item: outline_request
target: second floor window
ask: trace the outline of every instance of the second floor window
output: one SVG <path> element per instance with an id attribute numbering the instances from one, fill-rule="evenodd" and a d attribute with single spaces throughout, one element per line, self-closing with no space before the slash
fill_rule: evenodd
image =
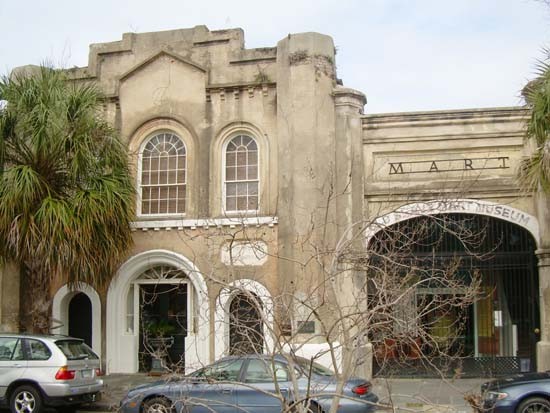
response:
<path id="1" fill-rule="evenodd" d="M 249 212 L 258 210 L 259 196 L 259 160 L 258 147 L 256 142 L 252 137 L 244 135 L 238 135 L 230 140 L 227 145 L 225 151 L 225 177 L 224 181 L 225 189 L 225 211 L 230 212 Z"/>
<path id="2" fill-rule="evenodd" d="M 141 198 L 140 211 L 142 215 L 184 214 L 186 209 L 186 148 L 182 140 L 175 134 L 167 132 L 157 134 L 150 138 L 143 149 L 141 156 L 141 180 L 140 184 Z"/>

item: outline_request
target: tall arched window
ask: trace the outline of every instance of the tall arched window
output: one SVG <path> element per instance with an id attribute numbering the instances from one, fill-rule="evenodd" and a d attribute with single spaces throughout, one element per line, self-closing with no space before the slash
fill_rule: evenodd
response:
<path id="1" fill-rule="evenodd" d="M 225 191 L 225 211 L 230 212 L 234 212 L 257 211 L 259 200 L 259 164 L 258 147 L 256 142 L 252 137 L 245 135 L 238 135 L 231 139 L 228 143 L 225 150 L 225 175 L 224 179 Z"/>
<path id="2" fill-rule="evenodd" d="M 176 135 L 170 132 L 164 132 L 157 134 L 150 138 L 144 147 L 141 156 L 141 197 L 140 214 L 145 215 L 172 214 L 181 214 L 186 212 L 186 150 L 184 142 Z"/>

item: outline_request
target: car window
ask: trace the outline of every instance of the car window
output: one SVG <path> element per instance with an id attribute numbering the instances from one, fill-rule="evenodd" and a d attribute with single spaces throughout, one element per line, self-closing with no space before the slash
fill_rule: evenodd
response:
<path id="1" fill-rule="evenodd" d="M 14 351 L 12 355 L 12 360 L 23 360 L 25 359 L 25 355 L 23 349 L 23 343 L 21 339 L 19 339 L 16 344 Z"/>
<path id="2" fill-rule="evenodd" d="M 277 379 L 277 381 L 289 381 L 289 375 L 287 367 L 283 364 L 278 362 L 275 362 L 275 375 Z"/>
<path id="3" fill-rule="evenodd" d="M 86 345 L 83 341 L 77 340 L 67 340 L 57 340 L 55 343 L 67 358 L 68 360 L 87 359 L 98 359 L 98 356 L 94 353 L 92 349 Z"/>
<path id="4" fill-rule="evenodd" d="M 225 360 L 210 366 L 204 368 L 193 374 L 197 377 L 204 377 L 210 380 L 221 381 L 239 381 L 239 374 L 243 363 L 243 359 L 237 359 L 235 360 Z"/>
<path id="5" fill-rule="evenodd" d="M 295 359 L 297 363 L 307 376 L 310 370 L 314 374 L 321 376 L 333 376 L 334 372 L 328 368 L 320 364 L 304 358 L 300 357 L 296 357 Z"/>
<path id="6" fill-rule="evenodd" d="M 47 346 L 41 341 L 33 339 L 27 339 L 28 347 L 30 353 L 29 356 L 29 360 L 48 360 L 51 356 L 51 352 Z"/>
<path id="7" fill-rule="evenodd" d="M 12 337 L 0 337 L 0 361 L 6 361 L 11 360 L 15 349 L 19 339 Z"/>
<path id="8" fill-rule="evenodd" d="M 250 359 L 248 365 L 245 377 L 245 382 L 252 383 L 256 383 L 273 382 L 274 380 L 271 367 L 268 363 L 270 362 L 266 360 L 256 359 Z"/>
<path id="9" fill-rule="evenodd" d="M 245 381 L 251 383 L 257 383 L 274 382 L 275 378 L 279 381 L 289 381 L 287 368 L 281 362 L 274 362 L 272 365 L 272 361 L 260 359 L 251 359 L 248 364 L 245 376 Z M 275 374 L 274 376 L 272 368 L 273 364 L 275 368 Z"/>

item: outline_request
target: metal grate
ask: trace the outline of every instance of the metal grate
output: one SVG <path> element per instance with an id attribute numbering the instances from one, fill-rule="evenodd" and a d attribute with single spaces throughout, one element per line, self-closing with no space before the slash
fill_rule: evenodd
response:
<path id="1" fill-rule="evenodd" d="M 426 268 L 440 268 L 451 260 L 460 258 L 460 265 L 457 273 L 466 278 L 475 270 L 482 274 L 482 286 L 486 292 L 484 301 L 480 301 L 470 308 L 464 323 L 463 340 L 459 343 L 462 348 L 459 359 L 445 360 L 432 359 L 429 364 L 420 360 L 386 360 L 383 366 L 375 364 L 375 374 L 417 377 L 434 375 L 434 367 L 450 376 L 472 377 L 479 376 L 496 376 L 536 370 L 535 359 L 535 346 L 538 339 L 539 317 L 538 276 L 535 253 L 536 244 L 530 233 L 518 225 L 491 217 L 467 214 L 447 214 L 434 217 L 421 217 L 398 223 L 379 232 L 374 238 L 369 248 L 381 256 L 399 251 L 399 261 L 407 265 Z M 409 248 L 411 236 L 421 233 L 421 238 Z M 460 232 L 464 235 L 472 234 L 468 243 L 455 235 Z"/>

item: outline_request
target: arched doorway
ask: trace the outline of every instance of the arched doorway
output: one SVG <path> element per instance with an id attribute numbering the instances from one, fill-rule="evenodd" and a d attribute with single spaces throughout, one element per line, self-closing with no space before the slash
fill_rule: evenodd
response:
<path id="1" fill-rule="evenodd" d="M 69 303 L 68 314 L 69 318 L 68 323 L 68 332 L 70 336 L 83 339 L 85 343 L 92 347 L 92 305 L 91 301 L 86 294 L 79 292 L 73 296 Z"/>
<path id="2" fill-rule="evenodd" d="M 433 341 L 449 345 L 448 351 L 454 354 L 453 364 L 445 367 L 464 376 L 497 375 L 536 370 L 536 343 L 539 339 L 540 325 L 538 287 L 538 273 L 535 253 L 536 243 L 531 233 L 520 225 L 494 217 L 474 214 L 448 213 L 429 216 L 419 216 L 398 222 L 380 230 L 371 238 L 368 248 L 380 262 L 389 254 L 393 254 L 394 264 L 401 266 L 403 274 L 407 273 L 408 283 L 412 280 L 419 285 L 410 296 L 407 303 L 399 308 L 415 323 L 420 323 L 432 336 Z M 446 267 L 452 266 L 453 276 L 466 281 L 479 277 L 478 295 L 471 305 L 459 311 L 451 306 L 445 306 L 445 297 L 457 296 L 457 291 L 447 291 L 448 285 L 434 283 L 430 285 L 419 281 L 423 275 L 412 277 L 410 268 L 418 269 L 418 274 L 428 274 Z M 391 364 L 392 357 L 403 357 L 403 352 L 396 340 L 385 338 L 373 338 L 377 357 L 384 359 L 385 367 Z M 419 369 L 422 361 L 414 362 L 426 342 L 419 332 L 417 342 L 405 351 L 405 357 L 410 357 L 408 370 L 397 370 L 398 374 L 424 374 Z M 414 325 L 401 325 L 392 329 L 401 328 L 401 333 L 414 334 Z M 433 311 L 425 311 L 428 305 L 433 305 L 437 297 L 439 308 Z M 375 372 L 381 365 L 379 360 L 375 360 Z M 433 366 L 438 360 L 430 360 Z"/>
<path id="3" fill-rule="evenodd" d="M 219 295 L 216 300 L 214 319 L 214 345 L 214 360 L 231 354 L 231 347 L 230 343 L 231 333 L 231 304 L 238 308 L 237 302 L 233 301 L 236 296 L 240 294 L 252 298 L 252 303 L 258 311 L 261 311 L 261 324 L 255 325 L 260 328 L 262 339 L 261 338 L 262 349 L 266 354 L 275 351 L 274 337 L 273 333 L 274 329 L 274 306 L 271 294 L 265 286 L 256 280 L 248 279 L 239 279 L 234 281 L 220 291 Z"/>
<path id="4" fill-rule="evenodd" d="M 84 283 L 80 283 L 73 289 L 66 285 L 62 286 L 56 293 L 53 298 L 52 307 L 52 322 L 51 331 L 56 334 L 73 335 L 84 339 L 100 357 L 102 356 L 101 307 L 101 301 L 98 293 L 90 286 Z"/>
<path id="5" fill-rule="evenodd" d="M 128 296 L 133 295 L 129 300 L 135 300 L 134 313 L 138 325 L 139 337 L 139 371 L 146 372 L 152 371 L 161 372 L 167 369 L 172 372 L 185 372 L 185 340 L 188 332 L 189 318 L 191 311 L 191 300 L 189 294 L 188 282 L 185 272 L 171 266 L 160 265 L 149 269 L 142 273 L 134 282 Z"/>
<path id="6" fill-rule="evenodd" d="M 209 345 L 211 338 L 208 293 L 207 285 L 199 269 L 186 257 L 176 252 L 165 250 L 151 250 L 133 256 L 122 265 L 116 276 L 111 282 L 107 295 L 107 308 L 106 333 L 107 337 L 106 358 L 107 373 L 135 373 L 139 371 L 139 356 L 142 331 L 140 321 L 141 316 L 140 303 L 143 299 L 142 292 L 148 293 L 146 285 L 157 285 L 159 290 L 172 287 L 161 287 L 161 285 L 185 286 L 187 298 L 187 329 L 185 339 L 184 363 L 186 370 L 193 370 L 211 362 Z M 166 274 L 161 270 L 159 275 L 158 268 L 166 268 L 171 270 Z M 149 271 L 154 269 L 155 275 Z M 168 299 L 168 304 L 173 300 Z"/>
<path id="7" fill-rule="evenodd" d="M 230 304 L 229 349 L 231 355 L 255 354 L 259 354 L 263 353 L 264 342 L 263 331 L 263 324 L 259 308 L 260 302 L 257 296 L 251 292 L 239 292 L 233 298 Z"/>

